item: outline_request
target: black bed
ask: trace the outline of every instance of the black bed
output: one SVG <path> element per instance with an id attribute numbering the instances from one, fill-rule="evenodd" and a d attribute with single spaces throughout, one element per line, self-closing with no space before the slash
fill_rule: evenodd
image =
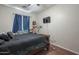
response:
<path id="1" fill-rule="evenodd" d="M 48 42 L 46 36 L 40 34 L 28 33 L 24 33 L 26 34 L 22 34 L 14 35 L 14 38 L 8 41 L 7 41 L 4 43 L 0 45 L 0 53 L 3 54 L 17 54 L 18 55 L 29 54 L 34 50 L 40 49 L 44 47 L 46 47 L 46 46 Z"/>

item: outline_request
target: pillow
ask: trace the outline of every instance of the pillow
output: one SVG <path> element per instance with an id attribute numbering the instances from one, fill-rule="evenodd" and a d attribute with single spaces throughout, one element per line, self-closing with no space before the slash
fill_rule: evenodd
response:
<path id="1" fill-rule="evenodd" d="M 4 43 L 5 41 L 0 39 L 0 45 Z"/>
<path id="2" fill-rule="evenodd" d="M 9 41 L 11 39 L 5 34 L 1 34 L 0 37 L 1 40 Z"/>
<path id="3" fill-rule="evenodd" d="M 10 39 L 14 39 L 14 36 L 12 32 L 7 32 L 7 34 Z"/>

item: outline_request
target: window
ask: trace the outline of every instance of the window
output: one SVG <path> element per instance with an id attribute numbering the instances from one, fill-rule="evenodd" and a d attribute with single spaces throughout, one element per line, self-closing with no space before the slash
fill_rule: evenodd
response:
<path id="1" fill-rule="evenodd" d="M 29 24 L 30 16 L 24 16 L 16 14 L 15 14 L 13 26 L 13 32 L 15 33 L 19 31 L 24 31 L 29 32 Z"/>

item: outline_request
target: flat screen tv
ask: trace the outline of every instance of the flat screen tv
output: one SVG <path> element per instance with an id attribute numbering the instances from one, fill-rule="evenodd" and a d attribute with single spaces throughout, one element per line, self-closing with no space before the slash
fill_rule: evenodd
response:
<path id="1" fill-rule="evenodd" d="M 46 17 L 44 18 L 43 19 L 43 23 L 50 23 L 50 17 Z"/>

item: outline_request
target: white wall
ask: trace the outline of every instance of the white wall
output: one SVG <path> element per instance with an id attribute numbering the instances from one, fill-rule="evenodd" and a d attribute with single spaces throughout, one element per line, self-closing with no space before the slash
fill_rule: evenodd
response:
<path id="1" fill-rule="evenodd" d="M 31 29 L 32 22 L 33 20 L 37 20 L 38 24 L 38 25 L 42 25 L 43 28 L 40 30 L 40 33 L 49 33 L 51 36 L 51 41 L 55 40 L 56 42 L 53 43 L 60 45 L 64 47 L 72 50 L 79 53 L 79 5 L 56 5 L 53 7 L 49 9 L 44 11 L 45 12 L 41 12 L 41 13 L 37 15 L 33 14 L 29 14 L 18 10 L 16 10 L 12 8 L 6 7 L 2 5 L 0 5 L 0 32 L 4 32 L 11 31 L 12 30 L 13 22 L 13 17 L 14 19 L 13 13 L 21 14 L 26 15 L 30 15 L 31 19 L 30 20 L 30 27 Z M 42 19 L 47 16 L 50 16 L 51 18 L 51 23 L 47 24 L 43 24 Z"/>
<path id="2" fill-rule="evenodd" d="M 66 48 L 74 51 L 79 53 L 79 5 L 55 5 L 55 6 L 49 9 L 44 11 L 45 12 L 40 12 L 42 13 L 38 14 L 38 21 L 37 19 L 38 24 L 43 26 L 43 27 L 40 31 L 40 33 L 47 33 L 48 30 L 48 32 L 51 36 L 51 41 L 54 40 L 57 42 L 53 42 L 56 44 L 62 46 Z M 46 25 L 48 24 L 43 24 L 42 19 L 47 16 L 50 16 L 51 18 L 51 23 L 47 25 L 49 26 Z"/>
<path id="3" fill-rule="evenodd" d="M 30 29 L 31 27 L 32 24 L 31 24 L 33 20 L 37 20 L 35 18 L 37 17 L 33 14 L 30 14 L 23 12 L 19 10 L 18 10 L 8 7 L 1 5 L 0 6 L 0 32 L 5 32 L 12 31 L 13 23 L 14 17 L 14 13 L 25 15 L 26 15 L 30 16 Z"/>

